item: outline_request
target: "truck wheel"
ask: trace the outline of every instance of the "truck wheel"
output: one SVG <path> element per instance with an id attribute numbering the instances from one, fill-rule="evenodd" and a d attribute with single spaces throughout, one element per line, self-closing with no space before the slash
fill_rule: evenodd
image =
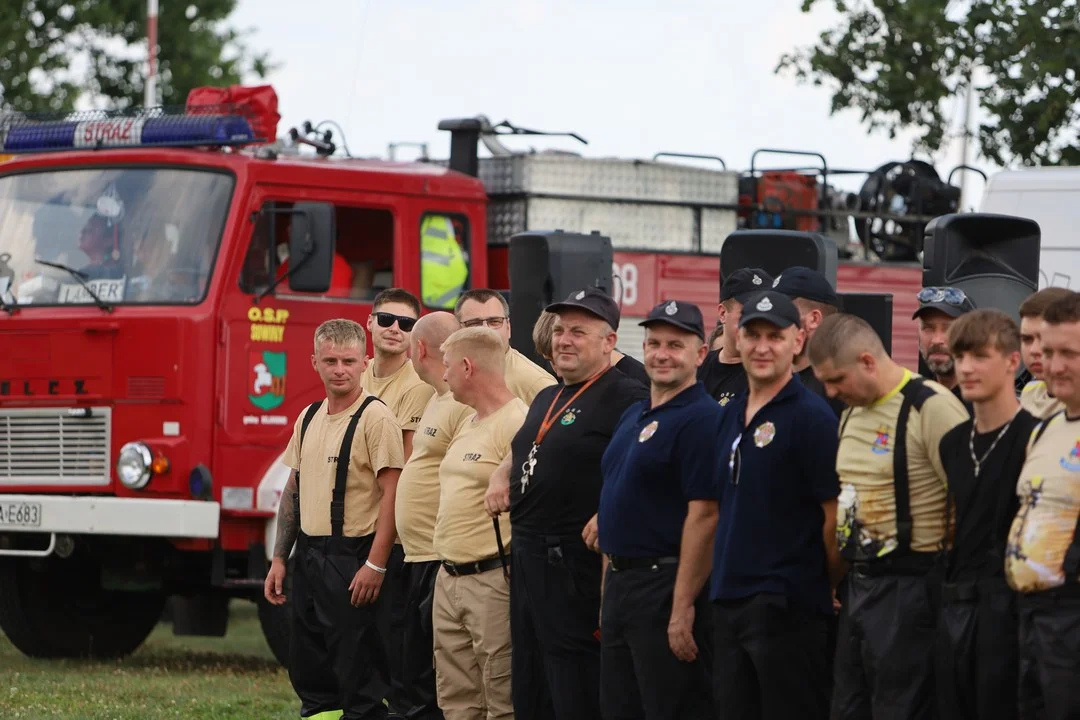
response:
<path id="1" fill-rule="evenodd" d="M 277 606 L 268 602 L 264 596 L 260 594 L 257 603 L 259 620 L 265 638 L 274 656 L 283 667 L 288 667 L 291 626 L 291 608 L 288 601 L 283 605 Z M 286 575 L 283 587 L 283 592 L 287 598 L 291 598 L 291 582 L 295 568 L 295 560 L 291 558 L 287 561 Z"/>
<path id="2" fill-rule="evenodd" d="M 100 587 L 100 568 L 94 560 L 77 553 L 68 559 L 53 557 L 42 559 L 0 558 L 0 627 L 15 647 L 28 656 L 44 658 L 83 658 L 106 659 L 128 655 L 141 645 L 161 618 L 166 596 L 160 592 L 131 592 L 107 590 Z"/>

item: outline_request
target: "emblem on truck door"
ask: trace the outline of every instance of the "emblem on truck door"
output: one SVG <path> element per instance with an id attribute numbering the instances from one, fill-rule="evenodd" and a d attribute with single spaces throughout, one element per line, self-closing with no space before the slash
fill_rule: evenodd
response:
<path id="1" fill-rule="evenodd" d="M 280 406 L 284 401 L 286 381 L 286 353 L 270 351 L 251 351 L 250 356 L 250 367 L 248 391 L 250 402 L 256 407 L 264 411 L 274 409 Z"/>

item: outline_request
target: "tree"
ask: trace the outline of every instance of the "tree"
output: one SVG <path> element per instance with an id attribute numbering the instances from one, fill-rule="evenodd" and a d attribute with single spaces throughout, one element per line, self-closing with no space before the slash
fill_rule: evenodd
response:
<path id="1" fill-rule="evenodd" d="M 16 0 L 0 4 L 0 110 L 31 112 L 66 112 L 84 106 L 113 109 L 142 105 L 147 53 L 146 0 Z M 228 25 L 227 19 L 236 7 L 236 0 L 187 0 L 175 2 L 167 1 L 160 4 L 158 27 L 158 85 L 162 104 L 183 104 L 190 89 L 203 85 L 223 86 L 240 82 L 251 76 L 265 77 L 271 69 L 268 54 L 253 52 L 244 41 L 247 34 Z"/>
<path id="2" fill-rule="evenodd" d="M 850 108 L 858 110 L 870 129 L 885 129 L 893 138 L 900 129 L 921 129 L 916 148 L 933 153 L 946 142 L 950 123 L 949 101 L 966 92 L 970 77 L 985 79 L 974 86 L 983 116 L 976 132 L 982 155 L 997 164 L 1080 164 L 1076 129 L 1080 123 L 1080 9 L 1074 0 L 832 0 L 841 20 L 838 25 L 822 33 L 816 45 L 782 56 L 776 71 L 790 71 L 801 81 L 832 88 L 831 112 Z M 802 12 L 809 12 L 818 0 L 802 0 Z"/>

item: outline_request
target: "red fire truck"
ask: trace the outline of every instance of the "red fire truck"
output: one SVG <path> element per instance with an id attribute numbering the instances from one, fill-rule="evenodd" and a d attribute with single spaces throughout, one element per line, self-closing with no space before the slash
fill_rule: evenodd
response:
<path id="1" fill-rule="evenodd" d="M 738 173 L 654 161 L 591 159 L 555 153 L 484 158 L 471 175 L 434 162 L 400 163 L 329 156 L 326 142 L 293 131 L 290 143 L 276 138 L 276 97 L 265 87 L 233 92 L 231 110 L 190 107 L 186 113 L 151 111 L 54 119 L 0 118 L 0 153 L 15 155 L 0 169 L 0 627 L 22 652 L 36 656 L 121 656 L 137 648 L 161 617 L 166 597 L 175 597 L 174 628 L 178 634 L 224 635 L 229 598 L 259 599 L 273 537 L 273 519 L 288 470 L 279 461 L 296 416 L 324 391 L 310 365 L 313 330 L 330 316 L 366 321 L 375 293 L 389 286 L 421 291 L 420 227 L 429 215 L 447 216 L 468 256 L 471 286 L 507 287 L 507 239 L 517 231 L 540 227 L 601 231 L 612 237 L 625 351 L 634 352 L 636 323 L 659 300 L 671 297 L 696 301 L 715 320 L 722 238 L 738 227 Z M 894 354 L 911 367 L 917 352 L 910 317 L 921 278 L 919 266 L 851 263 L 839 266 L 838 290 L 895 293 Z M 277 653 L 283 637 L 274 612 L 265 611 L 263 628 Z M 314 155 L 294 151 L 304 141 L 320 148 Z M 471 139 L 455 133 L 454 150 Z"/>

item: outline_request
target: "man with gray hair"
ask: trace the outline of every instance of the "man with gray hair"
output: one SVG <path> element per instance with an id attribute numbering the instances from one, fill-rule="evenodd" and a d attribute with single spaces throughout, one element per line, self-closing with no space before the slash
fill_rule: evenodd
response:
<path id="1" fill-rule="evenodd" d="M 395 499 L 397 482 L 404 463 L 401 430 L 392 412 L 361 386 L 360 379 L 366 365 L 366 338 L 362 326 L 350 320 L 338 319 L 326 321 L 316 329 L 312 365 L 323 383 L 327 398 L 312 404 L 297 420 L 283 460 L 293 470 L 283 492 L 278 513 L 277 535 L 272 564 L 263 589 L 268 602 L 279 606 L 287 601 L 283 591 L 287 560 L 296 542 L 295 568 L 289 600 L 292 608 L 289 677 L 301 701 L 302 718 L 327 713 L 350 720 L 388 717 L 383 700 L 389 688 L 385 649 L 376 625 L 377 606 L 395 536 Z"/>

